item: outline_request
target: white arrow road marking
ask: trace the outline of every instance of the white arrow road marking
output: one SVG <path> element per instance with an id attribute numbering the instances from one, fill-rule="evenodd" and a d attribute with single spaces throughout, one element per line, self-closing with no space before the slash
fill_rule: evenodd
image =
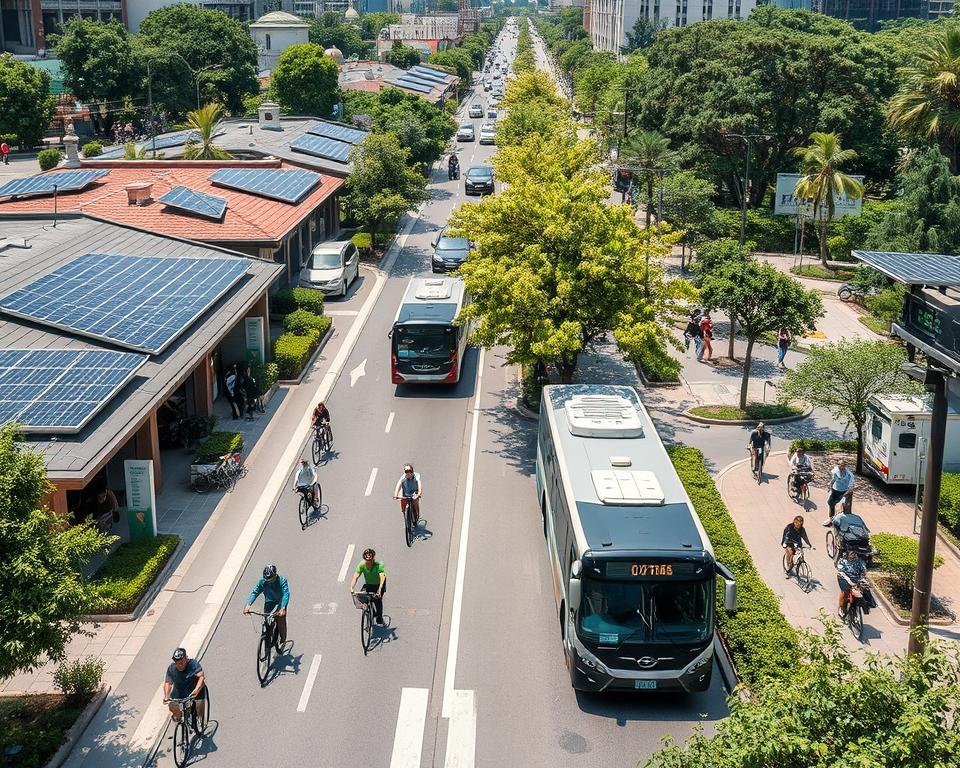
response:
<path id="1" fill-rule="evenodd" d="M 353 387 L 358 379 L 366 374 L 365 367 L 366 361 L 366 357 L 357 367 L 350 371 L 350 386 Z"/>
<path id="2" fill-rule="evenodd" d="M 321 654 L 315 654 L 312 660 L 311 665 L 305 683 L 304 688 L 301 694 L 297 708 L 297 712 L 305 712 L 306 710 L 310 695 L 316 679 L 321 660 Z"/>
<path id="3" fill-rule="evenodd" d="M 338 582 L 343 583 L 346 577 L 347 571 L 351 563 L 355 549 L 355 544 L 350 544 L 347 548 L 338 576 Z"/>
<path id="4" fill-rule="evenodd" d="M 422 745 L 429 697 L 429 688 L 403 688 L 402 690 L 390 768 L 421 768 Z"/>
<path id="5" fill-rule="evenodd" d="M 378 468 L 374 467 L 371 472 L 365 491 L 365 496 L 370 496 L 378 473 Z"/>

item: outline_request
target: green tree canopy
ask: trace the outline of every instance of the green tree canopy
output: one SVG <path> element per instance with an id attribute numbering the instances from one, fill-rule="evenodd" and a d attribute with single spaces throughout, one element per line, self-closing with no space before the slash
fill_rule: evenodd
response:
<path id="1" fill-rule="evenodd" d="M 468 86 L 472 80 L 472 72 L 474 68 L 474 62 L 469 52 L 461 48 L 453 48 L 431 54 L 427 60 L 431 64 L 449 70 L 460 78 L 462 87 Z"/>
<path id="2" fill-rule="evenodd" d="M 521 74 L 507 85 L 502 103 L 503 107 L 508 109 L 520 104 L 537 102 L 547 107 L 554 107 L 567 108 L 567 102 L 558 94 L 553 79 L 546 73 L 539 69 Z"/>
<path id="3" fill-rule="evenodd" d="M 738 263 L 750 260 L 757 245 L 751 241 L 747 241 L 741 246 L 737 238 L 722 237 L 704 241 L 697 246 L 696 270 L 696 285 L 701 285 L 708 275 L 718 272 L 725 263 L 729 262 Z"/>
<path id="4" fill-rule="evenodd" d="M 907 359 L 902 348 L 898 345 L 883 341 L 845 340 L 839 342 L 812 347 L 803 362 L 787 372 L 781 384 L 781 391 L 792 399 L 805 401 L 816 407 L 827 408 L 836 420 L 841 420 L 856 431 L 858 449 L 856 471 L 862 473 L 863 434 L 868 400 L 872 395 L 884 393 L 916 392 L 919 388 L 900 368 Z"/>
<path id="5" fill-rule="evenodd" d="M 407 69 L 421 62 L 421 55 L 419 49 L 409 46 L 403 45 L 399 40 L 395 40 L 391 48 L 384 55 L 384 60 L 388 63 L 402 69 Z"/>
<path id="6" fill-rule="evenodd" d="M 198 133 L 201 138 L 196 142 L 187 142 L 184 148 L 184 160 L 224 160 L 233 157 L 230 153 L 216 146 L 213 140 L 221 121 L 223 111 L 221 106 L 216 104 L 207 104 L 201 108 L 189 113 L 187 117 L 188 125 Z"/>
<path id="7" fill-rule="evenodd" d="M 121 22 L 115 19 L 105 23 L 72 15 L 64 24 L 62 34 L 54 36 L 54 49 L 63 66 L 64 84 L 67 91 L 83 101 L 118 101 L 132 94 L 140 95 L 140 67 L 136 60 L 130 37 Z"/>
<path id="8" fill-rule="evenodd" d="M 620 147 L 618 164 L 639 167 L 635 174 L 643 184 L 646 192 L 645 203 L 646 227 L 650 226 L 652 216 L 654 183 L 657 175 L 654 171 L 672 169 L 677 163 L 677 154 L 669 148 L 670 139 L 655 130 L 645 130 L 629 135 Z"/>
<path id="9" fill-rule="evenodd" d="M 55 98 L 49 93 L 50 77 L 47 72 L 16 60 L 9 54 L 0 54 L 0 135 L 14 135 L 21 146 L 32 147 L 40 143 L 50 125 L 55 109 Z"/>
<path id="10" fill-rule="evenodd" d="M 665 221 L 684 233 L 680 241 L 682 248 L 681 261 L 685 257 L 687 247 L 695 244 L 710 227 L 715 213 L 714 199 L 716 195 L 716 188 L 710 181 L 702 179 L 687 170 L 667 175 L 657 183 L 658 190 L 654 195 L 659 205 L 659 191 L 662 187 L 663 216 Z"/>
<path id="11" fill-rule="evenodd" d="M 380 92 L 376 99 L 370 103 L 372 108 L 373 131 L 380 133 L 389 132 L 398 137 L 401 145 L 410 151 L 409 161 L 425 166 L 437 158 L 443 152 L 447 142 L 456 130 L 456 123 L 447 113 L 416 95 L 393 88 L 387 88 Z"/>
<path id="12" fill-rule="evenodd" d="M 60 660 L 71 637 L 80 630 L 80 618 L 92 599 L 91 588 L 79 571 L 94 555 L 106 550 L 113 537 L 101 535 L 91 523 L 69 527 L 54 513 L 40 505 L 42 497 L 51 490 L 42 456 L 27 449 L 16 424 L 8 423 L 0 427 L 0 550 L 3 554 L 4 577 L 0 581 L 0 679 L 32 669 L 46 659 Z"/>
<path id="13" fill-rule="evenodd" d="M 656 41 L 657 35 L 667 27 L 667 22 L 665 18 L 656 23 L 649 20 L 644 14 L 637 18 L 631 30 L 626 33 L 627 39 L 627 43 L 624 47 L 625 51 L 643 50 L 648 48 Z"/>
<path id="14" fill-rule="evenodd" d="M 400 14 L 396 13 L 382 12 L 372 12 L 361 15 L 361 33 L 364 40 L 375 40 L 380 30 L 391 24 L 396 24 L 400 23 Z"/>
<path id="15" fill-rule="evenodd" d="M 780 272 L 772 266 L 751 259 L 746 261 L 731 260 L 723 262 L 718 270 L 706 274 L 702 281 L 700 294 L 703 306 L 723 309 L 736 322 L 738 330 L 746 339 L 747 345 L 744 357 L 739 406 L 741 410 L 746 409 L 753 348 L 756 342 L 764 335 L 785 327 L 793 336 L 801 336 L 813 330 L 816 319 L 823 315 L 822 302 L 818 292 L 805 290 L 797 280 Z"/>
<path id="16" fill-rule="evenodd" d="M 310 20 L 309 42 L 319 45 L 323 50 L 335 46 L 341 51 L 345 59 L 355 56 L 363 60 L 373 54 L 373 45 L 362 39 L 361 32 L 351 25 L 344 23 L 342 17 L 334 13 L 337 23 L 330 25 L 324 23 L 328 14 L 324 14 L 324 17 Z"/>
<path id="17" fill-rule="evenodd" d="M 139 35 L 143 42 L 152 47 L 176 52 L 188 62 L 194 72 L 206 67 L 216 67 L 205 74 L 205 78 L 214 94 L 213 100 L 224 104 L 230 112 L 242 112 L 244 97 L 258 92 L 256 47 L 242 24 L 219 11 L 182 3 L 151 11 L 140 24 Z"/>
<path id="18" fill-rule="evenodd" d="M 338 83 L 339 70 L 335 62 L 324 54 L 324 49 L 319 45 L 312 43 L 290 45 L 280 56 L 271 78 L 271 86 L 282 108 L 295 114 L 310 115 L 325 118 L 330 117 L 341 95 Z"/>

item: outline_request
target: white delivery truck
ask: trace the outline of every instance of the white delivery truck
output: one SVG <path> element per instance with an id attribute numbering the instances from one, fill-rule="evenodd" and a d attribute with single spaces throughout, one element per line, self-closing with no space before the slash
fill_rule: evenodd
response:
<path id="1" fill-rule="evenodd" d="M 875 395 L 868 400 L 864 437 L 864 467 L 886 484 L 915 484 L 925 468 L 920 468 L 918 454 L 927 457 L 933 399 L 927 395 Z M 948 413 L 943 468 L 945 472 L 960 472 L 960 412 L 951 404 Z"/>

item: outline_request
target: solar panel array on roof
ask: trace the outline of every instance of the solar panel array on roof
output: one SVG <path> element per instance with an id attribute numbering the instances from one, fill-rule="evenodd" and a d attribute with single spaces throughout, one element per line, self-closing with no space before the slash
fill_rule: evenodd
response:
<path id="1" fill-rule="evenodd" d="M 344 142 L 321 136 L 306 134 L 299 137 L 289 145 L 291 150 L 343 162 L 347 162 L 352 145 Z"/>
<path id="2" fill-rule="evenodd" d="M 319 122 L 309 129 L 306 133 L 318 136 L 322 136 L 335 139 L 342 142 L 346 142 L 350 144 L 357 144 L 363 141 L 368 135 L 366 131 L 346 126 L 328 123 Z"/>
<path id="3" fill-rule="evenodd" d="M 445 75 L 433 70 L 417 65 L 416 65 L 409 71 L 429 80 L 437 81 L 435 82 L 445 84 L 450 81 L 451 75 Z"/>
<path id="4" fill-rule="evenodd" d="M 854 251 L 853 256 L 870 265 L 892 278 L 910 285 L 924 285 L 950 287 L 960 287 L 960 257 L 947 255 L 923 253 L 909 253 Z"/>
<path id="5" fill-rule="evenodd" d="M 141 351 L 157 354 L 161 352 L 242 277 L 247 269 L 246 260 L 239 258 L 209 259 L 129 256 L 90 253 L 80 256 L 52 272 L 0 299 L 0 310 L 16 316 Z"/>
<path id="6" fill-rule="evenodd" d="M 158 136 L 154 139 L 149 139 L 140 142 L 135 145 L 138 152 L 144 150 L 150 152 L 184 145 L 190 141 L 197 142 L 201 138 L 199 132 L 192 130 L 187 130 Z M 104 151 L 98 155 L 97 159 L 122 159 L 125 155 L 124 145 Z M 221 135 L 221 131 L 214 135 Z"/>
<path id="7" fill-rule="evenodd" d="M 12 180 L 0 187 L 0 196 L 20 196 L 46 194 L 55 192 L 74 191 L 82 189 L 94 181 L 108 174 L 109 170 L 79 170 L 50 174 L 45 174 Z"/>
<path id="8" fill-rule="evenodd" d="M 222 219 L 227 207 L 226 199 L 194 190 L 184 186 L 176 186 L 160 197 L 158 201 L 168 206 L 218 220 Z"/>
<path id="9" fill-rule="evenodd" d="M 104 151 L 99 155 L 95 159 L 102 160 L 122 159 L 125 155 L 125 146 L 121 146 Z"/>
<path id="10" fill-rule="evenodd" d="M 432 89 L 443 85 L 443 83 L 427 78 L 415 73 L 407 73 L 400 76 L 399 80 L 406 82 L 413 82 L 430 87 Z"/>
<path id="11" fill-rule="evenodd" d="M 46 350 L 4 349 L 0 352 L 0 424 L 15 421 L 21 423 L 26 431 L 70 433 L 78 432 L 134 375 L 138 368 L 147 360 L 147 356 L 128 352 L 93 350 Z"/>
<path id="12" fill-rule="evenodd" d="M 404 80 L 404 78 L 398 78 L 395 80 L 386 82 L 397 86 L 423 93 L 429 93 L 434 89 L 430 87 L 412 80 Z"/>
<path id="13" fill-rule="evenodd" d="M 297 203 L 321 181 L 321 175 L 311 171 L 299 169 L 257 169 L 225 168 L 215 172 L 209 178 L 215 185 L 232 188 L 289 203 Z"/>

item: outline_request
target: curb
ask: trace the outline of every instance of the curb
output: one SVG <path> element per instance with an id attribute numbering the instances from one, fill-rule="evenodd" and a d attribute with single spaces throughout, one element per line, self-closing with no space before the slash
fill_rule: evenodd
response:
<path id="1" fill-rule="evenodd" d="M 731 695 L 740 683 L 740 681 L 723 641 L 718 630 L 714 632 L 714 655 L 723 680 L 724 686 Z"/>
<path id="2" fill-rule="evenodd" d="M 687 408 L 680 415 L 696 423 L 711 425 L 730 426 L 744 426 L 755 425 L 759 419 L 752 419 L 730 420 L 710 418 L 701 416 L 691 413 L 692 408 Z M 801 420 L 810 416 L 814 409 L 808 405 L 801 413 L 790 416 L 771 419 L 763 419 L 764 424 L 779 424 L 792 422 Z M 694 407 L 704 407 L 702 406 L 691 406 Z"/>
<path id="3" fill-rule="evenodd" d="M 651 382 L 644 374 L 640 365 L 635 363 L 633 364 L 638 377 L 645 388 L 673 388 L 683 386 L 683 381 L 679 379 L 675 382 Z"/>
<path id="4" fill-rule="evenodd" d="M 66 761 L 77 742 L 112 689 L 111 685 L 104 685 L 88 704 L 66 734 L 63 741 L 55 753 L 45 765 L 44 768 L 58 768 Z"/>
<path id="5" fill-rule="evenodd" d="M 326 344 L 333 334 L 335 327 L 335 323 L 331 317 L 331 324 L 327 331 L 320 341 L 301 371 L 300 375 L 294 379 L 280 379 L 275 383 L 278 385 L 292 386 L 301 384 L 307 374 L 313 367 L 316 361 Z"/>
<path id="6" fill-rule="evenodd" d="M 872 590 L 878 604 L 891 620 L 896 624 L 903 626 L 909 626 L 911 622 L 907 619 L 902 618 L 879 587 L 875 586 Z M 957 623 L 956 619 L 952 620 L 940 619 L 935 619 L 928 617 L 928 626 L 953 626 Z M 877 575 L 881 575 L 884 573 L 879 571 Z"/>

